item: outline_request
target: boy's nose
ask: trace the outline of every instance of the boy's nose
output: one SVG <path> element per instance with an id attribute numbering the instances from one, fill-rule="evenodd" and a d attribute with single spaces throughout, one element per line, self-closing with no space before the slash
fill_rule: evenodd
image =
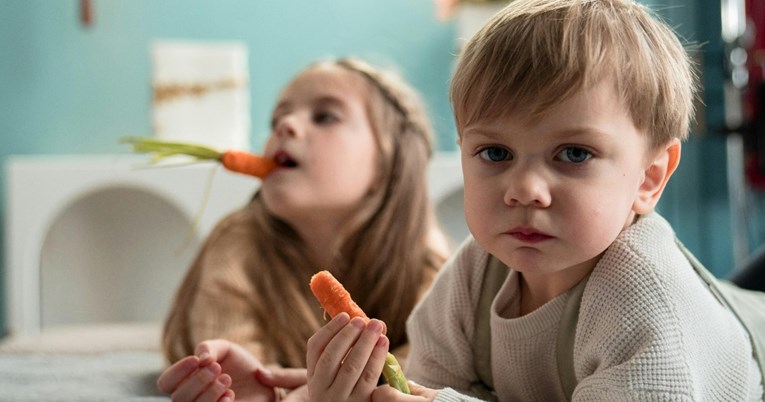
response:
<path id="1" fill-rule="evenodd" d="M 513 174 L 509 175 L 504 198 L 504 202 L 509 206 L 527 206 L 531 207 L 544 208 L 549 206 L 551 201 L 551 196 L 547 180 L 538 172 L 527 168 L 515 167 Z"/>

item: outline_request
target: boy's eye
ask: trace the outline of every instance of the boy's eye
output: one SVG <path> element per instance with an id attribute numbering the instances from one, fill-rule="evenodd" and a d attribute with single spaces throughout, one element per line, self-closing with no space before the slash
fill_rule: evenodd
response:
<path id="1" fill-rule="evenodd" d="M 498 162 L 512 159 L 512 154 L 506 149 L 500 147 L 494 146 L 489 147 L 485 148 L 479 152 L 480 157 L 486 160 L 494 162 Z"/>
<path id="2" fill-rule="evenodd" d="M 582 148 L 576 147 L 567 147 L 560 152 L 557 156 L 559 160 L 566 162 L 577 163 L 581 163 L 591 158 L 592 157 L 592 153 Z"/>

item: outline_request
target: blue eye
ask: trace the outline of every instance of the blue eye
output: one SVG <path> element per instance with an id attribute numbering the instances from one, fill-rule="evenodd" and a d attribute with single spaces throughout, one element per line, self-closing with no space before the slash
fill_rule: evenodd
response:
<path id="1" fill-rule="evenodd" d="M 496 162 L 508 160 L 512 160 L 512 154 L 507 150 L 500 147 L 492 146 L 484 149 L 480 151 L 479 155 L 484 159 L 489 161 Z"/>
<path id="2" fill-rule="evenodd" d="M 580 163 L 584 162 L 592 157 L 592 153 L 582 148 L 576 147 L 567 147 L 558 154 L 558 158 L 563 161 L 567 162 L 576 163 Z"/>

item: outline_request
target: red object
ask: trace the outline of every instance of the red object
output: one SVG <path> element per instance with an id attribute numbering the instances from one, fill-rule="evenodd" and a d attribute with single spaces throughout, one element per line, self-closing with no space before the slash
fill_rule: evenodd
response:
<path id="1" fill-rule="evenodd" d="M 91 0 L 80 0 L 80 16 L 81 22 L 83 26 L 87 27 L 91 26 L 93 21 L 92 6 Z"/>
<path id="2" fill-rule="evenodd" d="M 746 0 L 746 18 L 753 36 L 751 43 L 747 44 L 747 51 L 748 55 L 746 63 L 748 74 L 748 83 L 744 93 L 744 118 L 747 123 L 747 134 L 749 138 L 745 139 L 745 173 L 748 184 L 755 189 L 765 190 L 765 3 L 761 0 Z"/>

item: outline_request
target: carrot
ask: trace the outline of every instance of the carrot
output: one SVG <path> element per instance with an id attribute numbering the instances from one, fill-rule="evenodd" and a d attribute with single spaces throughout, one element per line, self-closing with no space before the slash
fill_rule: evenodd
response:
<path id="1" fill-rule="evenodd" d="M 313 275 L 310 281 L 310 287 L 312 292 L 321 305 L 328 314 L 333 317 L 342 312 L 348 313 L 351 318 L 360 317 L 366 322 L 370 320 L 364 312 L 352 299 L 350 294 L 336 278 L 328 271 L 324 270 Z M 407 381 L 397 360 L 393 354 L 388 353 L 383 368 L 383 376 L 389 385 L 406 394 L 411 394 Z"/>
<path id="2" fill-rule="evenodd" d="M 229 150 L 224 152 L 220 160 L 224 167 L 228 170 L 261 178 L 264 178 L 278 166 L 274 160 L 265 158 L 251 153 L 234 150 Z"/>
<path id="3" fill-rule="evenodd" d="M 219 161 L 227 170 L 260 178 L 264 178 L 274 170 L 277 166 L 276 162 L 270 159 L 244 151 L 232 150 L 221 152 L 212 148 L 200 145 L 181 142 L 172 142 L 143 137 L 124 137 L 119 142 L 132 144 L 134 152 L 152 154 L 152 163 L 168 157 L 179 155 L 189 156 L 198 161 Z"/>
<path id="4" fill-rule="evenodd" d="M 349 293 L 337 279 L 328 271 L 324 270 L 317 273 L 311 278 L 310 287 L 314 295 L 327 313 L 332 317 L 342 312 L 348 313 L 352 318 L 357 317 L 362 317 L 367 323 L 369 319 L 362 309 L 353 301 Z"/>

